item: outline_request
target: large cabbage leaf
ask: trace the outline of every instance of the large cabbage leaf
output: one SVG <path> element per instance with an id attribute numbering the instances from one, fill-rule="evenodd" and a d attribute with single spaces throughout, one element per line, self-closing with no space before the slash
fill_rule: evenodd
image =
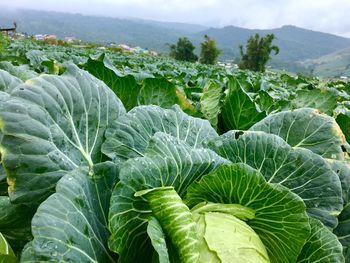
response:
<path id="1" fill-rule="evenodd" d="M 22 83 L 22 81 L 16 77 L 5 71 L 0 69 L 0 89 L 1 91 L 5 91 L 9 89 L 11 89 L 17 86 Z"/>
<path id="2" fill-rule="evenodd" d="M 245 130 L 251 127 L 251 126 L 265 117 L 266 117 L 266 113 L 260 110 L 258 105 L 254 102 L 252 98 L 245 92 L 240 83 L 236 78 L 230 77 L 228 84 L 228 92 L 223 103 L 220 117 L 219 122 L 219 126 L 221 130 L 225 132 L 230 130 L 237 129 Z"/>
<path id="3" fill-rule="evenodd" d="M 344 262 L 344 258 L 342 252 L 342 248 L 336 236 L 328 229 L 317 219 L 310 218 L 311 234 L 308 239 L 299 256 L 297 262 L 300 263 L 320 263 L 325 262 L 340 263 Z"/>
<path id="4" fill-rule="evenodd" d="M 345 162 L 336 161 L 332 161 L 331 164 L 333 168 L 338 174 L 340 178 L 342 186 L 343 194 L 342 194 L 344 202 L 344 209 L 338 217 L 339 222 L 337 226 L 334 230 L 334 233 L 338 236 L 339 240 L 343 245 L 344 254 L 347 250 L 350 245 L 350 221 L 349 223 L 350 214 L 350 164 Z"/>
<path id="5" fill-rule="evenodd" d="M 112 235 L 109 242 L 109 247 L 120 255 L 119 262 L 139 262 L 152 258 L 155 252 L 152 246 L 151 240 L 148 236 L 147 233 L 153 225 L 149 227 L 149 222 L 153 222 L 151 210 L 144 198 L 134 196 L 135 192 L 158 187 L 169 186 L 173 186 L 180 197 L 184 196 L 189 185 L 194 181 L 198 179 L 204 174 L 208 173 L 227 161 L 211 151 L 201 148 L 195 149 L 185 142 L 164 133 L 158 133 L 152 138 L 145 153 L 145 157 L 131 159 L 122 164 L 120 172 L 120 181 L 116 186 L 112 193 L 109 217 L 109 224 Z M 152 240 L 154 244 L 155 239 L 153 236 Z"/>
<path id="6" fill-rule="evenodd" d="M 11 62 L 5 61 L 1 61 L 0 64 L 0 69 L 6 71 L 13 76 L 23 81 L 25 81 L 29 79 L 37 77 L 39 75 L 34 71 L 30 70 L 28 65 L 15 66 L 10 63 Z"/>
<path id="7" fill-rule="evenodd" d="M 344 153 L 342 147 L 345 143 L 345 139 L 343 134 L 338 125 L 333 118 L 323 114 L 314 109 L 305 108 L 292 111 L 285 111 L 270 115 L 254 125 L 249 129 L 253 131 L 263 131 L 267 133 L 275 134 L 284 139 L 287 143 L 293 147 L 303 148 L 308 149 L 320 155 L 325 158 L 340 160 L 344 160 Z"/>
<path id="8" fill-rule="evenodd" d="M 104 157 L 100 149 L 104 139 L 103 135 L 108 125 L 120 115 L 125 113 L 125 109 L 120 101 L 107 86 L 84 71 L 80 70 L 74 66 L 70 66 L 63 76 L 41 75 L 40 77 L 29 80 L 13 89 L 8 100 L 0 104 L 0 126 L 3 137 L 1 146 L 2 162 L 6 170 L 9 184 L 9 194 L 11 201 L 19 203 L 39 203 L 54 191 L 56 182 L 68 171 L 84 166 L 92 168 L 93 164 L 103 161 Z"/>
<path id="9" fill-rule="evenodd" d="M 290 102 L 290 107 L 296 109 L 306 107 L 318 109 L 321 112 L 332 116 L 334 110 L 337 106 L 337 99 L 336 94 L 326 89 L 315 89 L 311 90 L 305 89 L 307 90 L 299 90 L 297 91 L 294 99 Z"/>
<path id="10" fill-rule="evenodd" d="M 107 245 L 107 241 L 109 236 L 107 218 L 110 199 L 112 189 L 117 179 L 118 174 L 116 170 L 116 166 L 113 163 L 107 162 L 94 166 L 94 173 L 92 177 L 89 171 L 85 169 L 71 171 L 68 174 L 61 178 L 56 187 L 56 193 L 52 195 L 40 205 L 32 221 L 32 230 L 34 238 L 30 245 L 32 247 L 26 247 L 26 258 L 34 260 L 36 262 L 50 261 L 79 262 L 117 262 L 117 256 L 110 252 Z"/>
<path id="11" fill-rule="evenodd" d="M 338 123 L 342 130 L 345 136 L 347 141 L 350 142 L 350 110 L 345 110 L 345 111 L 338 114 L 336 118 L 337 123 Z"/>
<path id="12" fill-rule="evenodd" d="M 234 162 L 243 162 L 260 171 L 268 182 L 274 183 L 278 183 L 288 188 L 301 197 L 305 203 L 309 214 L 320 220 L 326 225 L 333 228 L 337 225 L 337 217 L 342 210 L 343 206 L 341 184 L 337 175 L 323 158 L 307 149 L 297 148 L 293 148 L 282 139 L 275 135 L 262 132 L 248 131 L 244 132 L 230 132 L 217 139 L 210 143 L 211 147 L 220 155 Z"/>
<path id="13" fill-rule="evenodd" d="M 96 77 L 104 82 L 119 97 L 125 106 L 128 111 L 137 105 L 137 101 L 138 95 L 141 89 L 141 85 L 137 83 L 137 82 L 134 76 L 130 75 L 123 76 L 123 74 L 116 69 L 111 62 L 105 55 L 106 54 L 102 54 L 95 58 L 90 56 L 88 60 L 83 66 L 83 68 Z"/>
<path id="14" fill-rule="evenodd" d="M 103 153 L 113 159 L 126 160 L 130 158 L 143 156 L 145 150 L 152 136 L 157 132 L 164 132 L 186 142 L 191 146 L 195 148 L 203 147 L 209 140 L 219 136 L 207 120 L 192 117 L 185 114 L 177 105 L 170 109 L 163 109 L 157 106 L 140 106 L 134 108 L 125 115 L 120 117 L 110 125 L 106 132 L 106 140 L 102 148 Z"/>
<path id="15" fill-rule="evenodd" d="M 143 80 L 143 84 L 139 94 L 138 95 L 138 105 L 157 105 L 164 108 L 170 108 L 174 105 L 179 103 L 179 99 L 177 96 L 177 90 L 176 86 L 165 78 L 150 78 Z"/>

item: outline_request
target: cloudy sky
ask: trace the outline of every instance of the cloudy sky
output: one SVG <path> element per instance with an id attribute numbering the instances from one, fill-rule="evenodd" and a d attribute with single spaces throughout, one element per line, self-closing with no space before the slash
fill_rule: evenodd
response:
<path id="1" fill-rule="evenodd" d="M 262 29 L 279 27 L 283 25 L 293 25 L 316 30 L 340 35 L 350 37 L 350 0 L 58 0 L 11 0 L 0 4 L 0 5 L 13 8 L 25 8 L 61 11 L 75 13 L 99 15 L 117 17 L 132 17 L 165 21 L 188 22 L 216 26 L 234 25 L 249 28 L 260 28 Z"/>

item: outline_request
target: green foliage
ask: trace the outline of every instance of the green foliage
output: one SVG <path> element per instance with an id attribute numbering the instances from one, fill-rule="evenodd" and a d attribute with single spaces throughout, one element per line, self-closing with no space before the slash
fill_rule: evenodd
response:
<path id="1" fill-rule="evenodd" d="M 276 38 L 274 34 L 269 34 L 264 37 L 260 37 L 257 33 L 255 36 L 250 37 L 247 43 L 246 48 L 246 52 L 244 52 L 242 44 L 240 47 L 241 60 L 238 66 L 242 69 L 247 69 L 255 71 L 259 71 L 264 72 L 266 64 L 269 60 L 271 51 L 275 51 L 276 56 L 279 52 L 279 47 L 275 45 L 272 45 L 272 41 Z"/>
<path id="2" fill-rule="evenodd" d="M 2 32 L 0 32 L 0 53 L 4 52 L 5 50 L 5 49 L 9 43 L 8 39 L 4 36 Z"/>
<path id="3" fill-rule="evenodd" d="M 6 51 L 7 55 L 0 64 L 0 263 L 19 259 L 23 262 L 143 262 L 148 263 L 191 262 L 269 262 L 276 263 L 327 262 L 343 263 L 349 261 L 350 235 L 349 214 L 350 188 L 349 143 L 350 84 L 342 80 L 327 81 L 271 72 L 262 73 L 197 63 L 178 62 L 171 58 L 122 53 L 94 48 L 68 47 L 15 40 Z M 228 132 L 220 136 L 216 131 Z"/>
<path id="4" fill-rule="evenodd" d="M 200 63 L 207 64 L 215 64 L 217 61 L 220 51 L 217 47 L 216 45 L 216 41 L 213 39 L 209 38 L 209 36 L 208 35 L 204 35 L 205 41 L 202 43 L 201 44 Z"/>
<path id="5" fill-rule="evenodd" d="M 179 38 L 177 44 L 171 44 L 170 47 L 170 56 L 176 59 L 176 60 L 194 62 L 198 60 L 198 56 L 193 53 L 195 47 L 187 37 L 182 37 L 184 38 Z"/>

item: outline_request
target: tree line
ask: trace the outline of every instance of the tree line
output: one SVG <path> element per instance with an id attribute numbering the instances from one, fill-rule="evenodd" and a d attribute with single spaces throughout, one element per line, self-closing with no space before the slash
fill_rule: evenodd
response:
<path id="1" fill-rule="evenodd" d="M 273 50 L 276 56 L 279 52 L 279 47 L 272 43 L 275 38 L 276 38 L 274 34 L 268 34 L 263 37 L 258 34 L 256 34 L 248 39 L 245 50 L 242 45 L 239 47 L 240 51 L 240 61 L 238 65 L 240 69 L 247 69 L 255 71 L 265 71 L 266 65 L 271 57 Z M 204 40 L 201 44 L 200 56 L 199 57 L 194 53 L 195 47 L 187 37 L 179 38 L 176 44 L 170 44 L 170 56 L 177 60 L 184 61 L 194 62 L 198 61 L 203 64 L 216 64 L 221 51 L 218 49 L 216 41 L 205 34 Z"/>

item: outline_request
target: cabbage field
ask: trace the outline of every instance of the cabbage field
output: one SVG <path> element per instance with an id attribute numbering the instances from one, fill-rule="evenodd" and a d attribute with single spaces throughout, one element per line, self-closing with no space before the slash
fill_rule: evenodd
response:
<path id="1" fill-rule="evenodd" d="M 350 115 L 350 82 L 335 79 L 323 80 L 276 72 L 256 73 L 230 68 L 178 62 L 166 57 L 121 53 L 93 48 L 51 46 L 15 40 L 0 56 L 0 144 L 1 160 L 0 183 L 0 262 L 118 262 L 165 263 L 169 262 L 200 263 L 228 262 L 247 263 L 272 262 L 350 262 Z"/>

